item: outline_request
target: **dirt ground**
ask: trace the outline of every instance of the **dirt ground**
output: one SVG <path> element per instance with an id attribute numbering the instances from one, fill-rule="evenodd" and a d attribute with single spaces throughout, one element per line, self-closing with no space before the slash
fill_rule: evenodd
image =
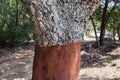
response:
<path id="1" fill-rule="evenodd" d="M 99 48 L 94 44 L 94 41 L 90 41 L 92 42 L 83 42 L 81 45 L 81 67 L 80 71 L 79 80 L 120 80 L 120 44 L 116 43 L 111 43 L 111 42 L 106 44 L 106 45 Z M 32 69 L 32 65 L 34 52 L 34 43 L 30 43 L 23 46 L 12 48 L 0 48 L 0 80 L 31 80 Z"/>

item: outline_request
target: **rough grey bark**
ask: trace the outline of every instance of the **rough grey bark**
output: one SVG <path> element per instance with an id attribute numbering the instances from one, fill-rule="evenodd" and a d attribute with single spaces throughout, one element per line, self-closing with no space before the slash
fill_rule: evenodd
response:
<path id="1" fill-rule="evenodd" d="M 84 26 L 89 18 L 89 17 L 98 6 L 100 4 L 101 0 L 22 0 L 25 4 L 27 8 L 28 9 L 32 19 L 34 28 L 34 39 L 37 44 L 44 46 L 61 45 L 62 45 L 73 42 L 77 42 L 83 39 L 82 37 L 84 33 Z"/>

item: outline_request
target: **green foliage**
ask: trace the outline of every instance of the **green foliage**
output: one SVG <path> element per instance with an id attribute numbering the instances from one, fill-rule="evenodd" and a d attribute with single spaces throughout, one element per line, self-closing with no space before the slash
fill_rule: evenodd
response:
<path id="1" fill-rule="evenodd" d="M 0 0 L 0 11 L 1 9 L 0 14 L 0 45 L 9 46 L 15 46 L 20 45 L 26 42 L 32 38 L 32 30 L 30 18 L 25 9 L 22 3 L 18 0 Z"/>
<path id="2" fill-rule="evenodd" d="M 102 17 L 102 10 L 100 6 L 99 9 L 96 10 L 93 14 L 93 19 L 97 30 L 100 30 L 100 28 Z"/>
<path id="3" fill-rule="evenodd" d="M 106 28 L 107 33 L 109 33 L 112 37 L 113 35 L 113 38 L 117 35 L 119 38 L 120 32 L 119 28 L 120 30 L 120 3 L 119 1 L 112 12 L 110 11 L 112 10 L 115 3 L 115 1 L 114 0 L 110 0 L 109 3 L 109 5 L 107 9 L 107 13 L 106 18 L 107 16 L 108 20 Z M 104 4 L 105 5 L 104 1 L 99 8 L 99 9 L 96 10 L 93 15 L 94 22 L 96 27 L 99 32 L 100 30 L 102 18 L 103 8 Z M 111 15 L 109 14 L 112 13 Z"/>

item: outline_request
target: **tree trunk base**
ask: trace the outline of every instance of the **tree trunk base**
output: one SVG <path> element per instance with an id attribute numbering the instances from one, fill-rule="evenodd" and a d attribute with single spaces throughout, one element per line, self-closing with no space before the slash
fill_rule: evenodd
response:
<path id="1" fill-rule="evenodd" d="M 35 46 L 35 53 L 34 57 L 33 70 L 32 80 L 78 80 L 79 73 L 80 67 L 80 43 L 78 42 L 76 43 L 71 43 L 66 45 L 60 46 L 43 47 L 42 47 L 38 45 Z"/>

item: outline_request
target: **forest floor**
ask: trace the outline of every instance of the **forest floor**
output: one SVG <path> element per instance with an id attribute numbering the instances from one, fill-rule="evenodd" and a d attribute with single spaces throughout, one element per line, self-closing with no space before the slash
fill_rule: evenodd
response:
<path id="1" fill-rule="evenodd" d="M 94 41 L 90 41 L 82 42 L 81 47 L 81 67 L 80 71 L 79 80 L 120 80 L 120 43 L 118 42 L 114 43 L 113 41 L 108 41 L 110 40 L 106 41 L 106 45 L 98 48 L 94 43 Z M 32 69 L 32 65 L 34 52 L 34 43 L 32 42 L 30 43 L 19 47 L 11 48 L 0 48 L 0 80 L 31 80 Z"/>

